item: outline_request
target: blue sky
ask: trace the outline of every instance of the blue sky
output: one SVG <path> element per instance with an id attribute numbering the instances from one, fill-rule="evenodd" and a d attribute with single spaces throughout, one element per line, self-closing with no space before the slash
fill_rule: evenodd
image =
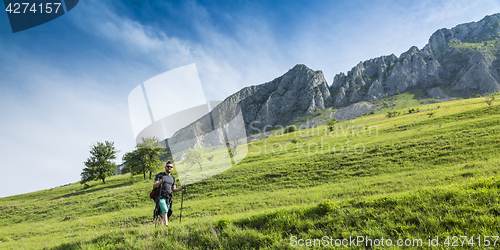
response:
<path id="1" fill-rule="evenodd" d="M 413 46 L 423 47 L 432 33 L 441 28 L 451 28 L 460 23 L 478 21 L 486 15 L 500 12 L 500 3 L 494 0 L 474 1 L 253 1 L 138 1 L 90 0 L 81 2 L 70 12 L 48 23 L 13 34 L 5 11 L 0 14 L 0 197 L 50 188 L 77 181 L 92 144 L 101 141 L 113 141 L 120 152 L 117 163 L 121 163 L 121 155 L 134 149 L 134 140 L 129 119 L 127 97 L 131 90 L 146 80 L 166 71 L 195 62 L 207 100 L 220 100 L 246 86 L 264 83 L 282 75 L 296 64 L 302 63 L 315 70 L 322 70 L 329 84 L 337 73 L 348 71 L 360 61 L 393 53 L 398 56 Z"/>

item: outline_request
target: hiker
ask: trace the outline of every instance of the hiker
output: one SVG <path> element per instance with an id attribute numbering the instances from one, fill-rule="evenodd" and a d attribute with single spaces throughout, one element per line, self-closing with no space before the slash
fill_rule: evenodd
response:
<path id="1" fill-rule="evenodd" d="M 172 161 L 168 161 L 165 166 L 165 172 L 158 173 L 155 178 L 153 188 L 156 188 L 162 184 L 161 193 L 159 204 L 161 210 L 160 215 L 159 223 L 168 226 L 168 219 L 172 213 L 172 193 L 178 192 L 185 188 L 185 185 L 183 185 L 179 188 L 176 188 L 175 182 L 175 178 L 170 174 L 173 170 L 174 166 Z"/>

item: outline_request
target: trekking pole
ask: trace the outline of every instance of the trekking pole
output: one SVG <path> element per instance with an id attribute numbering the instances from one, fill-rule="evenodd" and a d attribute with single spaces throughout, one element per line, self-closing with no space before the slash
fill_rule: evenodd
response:
<path id="1" fill-rule="evenodd" d="M 182 220 L 182 215 L 183 199 L 186 188 L 185 188 L 182 190 L 181 203 L 180 216 L 180 220 L 179 224 L 181 224 Z"/>
<path id="2" fill-rule="evenodd" d="M 160 190 L 159 191 L 157 198 L 155 200 L 155 205 L 154 218 L 152 219 L 157 220 L 158 219 L 158 212 L 157 208 L 158 209 L 160 210 L 159 214 L 160 212 L 161 214 L 161 209 L 159 203 L 159 202 L 161 198 L 162 191 L 162 187 L 163 183 L 162 183 L 156 188 Z M 155 228 L 158 224 L 158 223 L 156 220 L 155 226 Z"/>

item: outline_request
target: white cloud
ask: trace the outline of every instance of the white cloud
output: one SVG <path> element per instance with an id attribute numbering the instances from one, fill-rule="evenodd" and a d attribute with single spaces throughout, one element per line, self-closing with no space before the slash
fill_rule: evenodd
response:
<path id="1" fill-rule="evenodd" d="M 133 149 L 134 140 L 128 117 L 126 96 L 112 95 L 113 89 L 102 83 L 99 75 L 80 77 L 71 76 L 50 65 L 23 59 L 28 57 L 20 51 L 11 52 L 2 51 L 12 66 L 11 77 L 7 80 L 2 80 L 0 104 L 2 121 L 0 135 L 0 151 L 2 155 L 0 162 L 2 173 L 0 177 L 0 197 L 54 187 L 79 180 L 83 164 L 89 155 L 90 146 L 94 143 L 106 140 L 113 141 L 118 150 L 129 151 Z"/>
<path id="2" fill-rule="evenodd" d="M 209 100 L 221 100 L 245 86 L 259 84 L 273 79 L 286 71 L 288 66 L 278 66 L 281 65 L 290 65 L 280 60 L 278 50 L 266 28 L 264 23 L 255 21 L 250 27 L 240 25 L 237 30 L 236 39 L 221 33 L 211 26 L 209 15 L 204 8 L 191 4 L 189 7 L 191 12 L 190 16 L 198 19 L 190 21 L 195 22 L 202 42 L 197 42 L 168 36 L 165 30 L 157 30 L 111 12 L 106 8 L 102 8 L 98 5 L 89 6 L 87 12 L 95 13 L 95 18 L 91 18 L 91 23 L 80 24 L 83 29 L 92 34 L 113 44 L 122 49 L 124 53 L 128 53 L 139 58 L 143 63 L 152 65 L 159 71 L 157 74 L 192 63 L 196 63 L 204 89 Z"/>
<path id="3" fill-rule="evenodd" d="M 330 85 L 334 75 L 343 72 L 347 72 L 359 62 L 372 58 L 393 53 L 397 56 L 406 51 L 412 46 L 424 47 L 432 33 L 441 28 L 451 28 L 461 23 L 477 21 L 488 15 L 500 12 L 500 5 L 498 1 L 487 0 L 485 1 L 418 1 L 409 3 L 400 1 L 372 2 L 357 1 L 352 3 L 359 5 L 356 9 L 343 9 L 333 4 L 329 5 L 324 2 L 325 6 L 319 11 L 300 16 L 301 20 L 300 26 L 295 28 L 293 36 L 282 51 L 287 54 L 288 61 L 301 62 L 314 69 L 321 69 Z"/>
<path id="4" fill-rule="evenodd" d="M 393 53 L 398 56 L 413 45 L 422 47 L 435 30 L 445 27 L 450 28 L 460 23 L 480 20 L 485 15 L 500 11 L 500 5 L 497 1 L 487 0 L 482 2 L 458 1 L 434 1 L 416 2 L 411 5 L 398 1 L 360 5 L 359 8 L 346 10 L 336 9 L 336 2 L 322 2 L 326 6 L 319 11 L 301 12 L 295 25 L 275 24 L 261 15 L 237 17 L 227 13 L 223 13 L 232 26 L 234 33 L 223 32 L 213 24 L 213 13 L 192 1 L 186 5 L 199 39 L 193 40 L 170 36 L 168 30 L 145 25 L 126 17 L 116 14 L 106 1 L 95 1 L 90 4 L 81 3 L 68 16 L 77 28 L 76 34 L 94 40 L 96 48 L 78 53 L 69 70 L 58 68 L 61 63 L 32 56 L 16 45 L 0 46 L 1 59 L 0 112 L 1 117 L 0 146 L 1 157 L 0 196 L 52 187 L 78 180 L 92 143 L 107 140 L 113 141 L 122 154 L 133 149 L 134 140 L 128 114 L 127 98 L 130 91 L 145 80 L 172 69 L 195 62 L 207 100 L 221 100 L 244 87 L 270 81 L 284 73 L 298 63 L 303 63 L 315 70 L 322 70 L 329 84 L 336 73 L 349 70 L 360 61 Z M 288 30 L 275 32 L 277 26 Z M 26 180 L 30 185 L 20 187 Z"/>

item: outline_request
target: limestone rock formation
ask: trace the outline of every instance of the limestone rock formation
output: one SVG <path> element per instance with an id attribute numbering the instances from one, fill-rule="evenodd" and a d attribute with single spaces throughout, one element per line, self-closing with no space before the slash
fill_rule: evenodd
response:
<path id="1" fill-rule="evenodd" d="M 327 83 L 321 71 L 314 71 L 304 65 L 298 64 L 282 76 L 264 84 L 247 87 L 228 97 L 216 107 L 211 113 L 206 115 L 195 122 L 175 133 L 168 141 L 170 145 L 174 144 L 183 149 L 197 145 L 214 146 L 222 144 L 225 140 L 223 131 L 216 131 L 218 120 L 232 120 L 237 113 L 241 112 L 244 121 L 246 133 L 250 134 L 259 133 L 265 129 L 270 130 L 278 126 L 285 126 L 294 123 L 296 117 L 311 114 L 315 111 L 333 105 L 332 100 Z M 228 134 L 232 129 L 225 129 Z M 216 118 L 223 116 L 227 117 L 224 119 Z M 211 126 L 214 120 L 215 126 Z"/>
<path id="2" fill-rule="evenodd" d="M 368 103 L 356 108 L 353 104 L 363 101 L 371 101 L 379 99 L 386 95 L 398 94 L 416 88 L 425 88 L 431 96 L 448 98 L 450 94 L 442 90 L 449 89 L 470 94 L 500 92 L 500 14 L 483 17 L 481 21 L 457 25 L 451 29 L 441 29 L 433 33 L 427 44 L 421 49 L 414 46 L 398 57 L 393 54 L 375 58 L 359 63 L 346 73 L 340 73 L 335 76 L 331 85 L 328 85 L 321 71 L 314 71 L 302 64 L 298 64 L 283 75 L 269 82 L 244 88 L 227 98 L 211 112 L 173 135 L 168 141 L 187 148 L 196 145 L 222 145 L 233 130 L 226 127 L 222 130 L 216 130 L 222 120 L 229 120 L 241 114 L 247 136 L 263 132 L 264 128 L 274 129 L 278 126 L 284 127 L 297 122 L 297 117 L 313 114 L 317 110 L 321 110 L 328 107 L 353 107 L 360 115 L 376 108 Z M 351 108 L 337 112 L 335 117 L 340 120 L 353 118 Z"/>
<path id="3" fill-rule="evenodd" d="M 481 21 L 457 25 L 451 29 L 440 29 L 431 36 L 427 45 L 420 49 L 414 46 L 399 56 L 392 55 L 380 57 L 361 62 L 350 70 L 347 74 L 341 73 L 336 75 L 330 88 L 333 98 L 333 103 L 337 106 L 345 106 L 350 103 L 373 100 L 378 99 L 387 93 L 391 95 L 404 92 L 414 88 L 428 88 L 440 86 L 448 86 L 454 90 L 465 91 L 472 90 L 482 93 L 500 92 L 500 14 L 483 17 Z"/>

